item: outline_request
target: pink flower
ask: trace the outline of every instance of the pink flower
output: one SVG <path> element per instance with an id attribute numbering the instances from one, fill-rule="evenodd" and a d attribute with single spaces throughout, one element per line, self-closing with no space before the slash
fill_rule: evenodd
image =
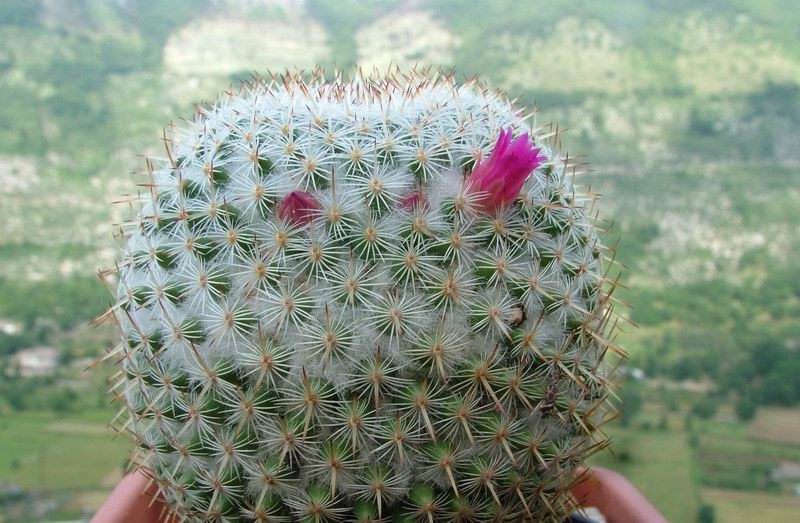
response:
<path id="1" fill-rule="evenodd" d="M 277 209 L 277 213 L 280 218 L 299 225 L 304 225 L 312 221 L 321 207 L 319 203 L 310 193 L 303 191 L 291 191 L 280 203 Z"/>
<path id="2" fill-rule="evenodd" d="M 491 155 L 487 159 L 479 158 L 475 167 L 467 181 L 469 191 L 479 193 L 480 197 L 478 203 L 485 212 L 493 212 L 517 198 L 524 183 L 532 171 L 542 163 L 545 157 L 539 156 L 540 148 L 534 147 L 527 133 L 523 134 L 512 141 L 512 129 L 501 130 Z"/>

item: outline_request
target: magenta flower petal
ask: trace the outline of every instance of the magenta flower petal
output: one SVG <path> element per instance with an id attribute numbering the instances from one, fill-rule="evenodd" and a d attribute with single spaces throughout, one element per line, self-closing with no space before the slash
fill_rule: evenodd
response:
<path id="1" fill-rule="evenodd" d="M 291 222 L 298 225 L 304 225 L 312 221 L 321 207 L 318 201 L 310 193 L 303 191 L 291 191 L 280 203 L 277 209 L 277 213 L 280 218 Z"/>
<path id="2" fill-rule="evenodd" d="M 519 194 L 530 173 L 540 165 L 544 158 L 539 156 L 540 148 L 535 148 L 527 133 L 512 140 L 512 129 L 501 130 L 494 148 L 490 156 L 486 159 L 480 158 L 467 181 L 471 191 L 482 194 L 479 203 L 484 212 L 492 212 L 515 200 Z"/>

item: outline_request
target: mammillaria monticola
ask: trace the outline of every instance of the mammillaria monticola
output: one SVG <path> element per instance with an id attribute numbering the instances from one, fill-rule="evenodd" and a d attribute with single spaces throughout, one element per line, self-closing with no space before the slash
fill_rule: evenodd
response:
<path id="1" fill-rule="evenodd" d="M 191 520 L 332 521 L 493 521 L 557 519 L 573 508 L 569 488 L 583 459 L 606 443 L 598 428 L 611 412 L 604 355 L 615 349 L 609 340 L 614 321 L 605 269 L 608 254 L 598 241 L 588 198 L 573 188 L 571 163 L 549 146 L 545 130 L 533 127 L 508 100 L 473 80 L 461 85 L 451 77 L 416 73 L 370 79 L 295 74 L 256 80 L 203 109 L 168 136 L 165 158 L 148 160 L 149 182 L 140 193 L 139 217 L 125 226 L 115 316 L 125 340 L 114 352 L 123 367 L 111 389 L 123 405 L 115 424 L 137 442 L 133 462 L 152 476 L 174 514 Z"/>

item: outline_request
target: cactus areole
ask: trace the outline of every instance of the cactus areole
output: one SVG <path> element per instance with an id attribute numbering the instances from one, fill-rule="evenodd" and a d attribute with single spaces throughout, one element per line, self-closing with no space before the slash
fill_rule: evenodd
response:
<path id="1" fill-rule="evenodd" d="M 123 227 L 117 300 L 112 310 L 123 334 L 123 343 L 110 354 L 120 359 L 121 369 L 112 390 L 122 407 L 113 424 L 136 442 L 132 463 L 151 475 L 174 515 L 188 520 L 331 521 L 510 521 L 559 519 L 575 507 L 568 491 L 583 460 L 607 442 L 598 429 L 613 410 L 604 356 L 618 351 L 609 340 L 614 322 L 605 262 L 610 256 L 598 241 L 591 199 L 573 186 L 574 168 L 554 147 L 555 140 L 503 96 L 474 80 L 459 85 L 451 76 L 425 73 L 352 79 L 300 73 L 257 80 L 197 111 L 195 118 L 168 132 L 164 157 L 147 161 L 149 181 L 140 192 L 138 217 Z"/>

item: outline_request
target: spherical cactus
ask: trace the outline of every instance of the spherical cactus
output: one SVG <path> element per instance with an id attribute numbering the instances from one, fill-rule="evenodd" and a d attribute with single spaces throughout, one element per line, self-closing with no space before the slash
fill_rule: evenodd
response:
<path id="1" fill-rule="evenodd" d="M 122 369 L 112 390 L 123 405 L 115 424 L 137 442 L 133 462 L 152 476 L 172 511 L 188 520 L 333 521 L 511 521 L 560 518 L 574 507 L 568 490 L 583 459 L 606 443 L 598 428 L 609 415 L 611 390 L 603 356 L 614 349 L 608 332 L 614 322 L 605 267 L 608 255 L 598 241 L 588 198 L 572 188 L 570 162 L 548 145 L 544 130 L 530 127 L 508 100 L 474 80 L 459 86 L 451 77 L 415 74 L 348 80 L 313 74 L 254 80 L 205 109 L 166 138 L 166 158 L 147 161 L 150 180 L 141 191 L 139 217 L 125 226 L 116 305 L 112 309 L 125 338 L 117 351 Z"/>

